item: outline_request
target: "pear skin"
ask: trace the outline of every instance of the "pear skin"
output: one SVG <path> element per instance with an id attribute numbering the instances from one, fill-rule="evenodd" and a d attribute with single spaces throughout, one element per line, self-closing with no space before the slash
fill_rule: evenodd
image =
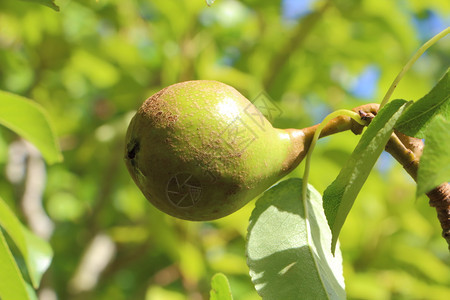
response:
<path id="1" fill-rule="evenodd" d="M 302 130 L 292 129 L 283 130 L 274 128 L 253 104 L 232 87 L 216 81 L 199 80 L 178 83 L 163 89 L 146 100 L 131 121 L 126 136 L 125 163 L 131 176 L 146 198 L 158 209 L 174 217 L 189 220 L 200 221 L 217 219 L 228 215 L 239 209 L 279 180 L 298 165 L 306 154 L 305 141 L 311 139 Z"/>

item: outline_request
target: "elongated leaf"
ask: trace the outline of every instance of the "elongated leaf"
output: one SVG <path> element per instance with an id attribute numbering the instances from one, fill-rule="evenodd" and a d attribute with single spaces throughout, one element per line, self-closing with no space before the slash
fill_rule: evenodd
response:
<path id="1" fill-rule="evenodd" d="M 345 289 L 342 271 L 342 259 L 339 249 L 334 257 L 329 248 L 331 241 L 331 233 L 326 221 L 322 206 L 322 200 L 320 195 L 312 186 L 308 187 L 309 198 L 306 204 L 301 199 L 302 179 L 293 178 L 280 183 L 270 189 L 258 200 L 250 219 L 247 241 L 247 262 L 252 280 L 258 293 L 266 300 L 293 299 L 345 299 Z"/>
<path id="2" fill-rule="evenodd" d="M 0 124 L 4 125 L 17 133 L 35 145 L 49 164 L 54 163 L 62 160 L 62 156 L 54 134 L 47 117 L 46 113 L 40 105 L 30 100 L 20 96 L 0 90 Z"/>
<path id="3" fill-rule="evenodd" d="M 381 154 L 387 142 L 393 131 L 396 122 L 404 110 L 406 101 L 402 100 L 395 100 L 385 106 L 372 121 L 363 135 L 349 159 L 334 181 L 324 192 L 323 200 L 325 213 L 333 235 L 331 247 L 332 251 L 334 251 L 340 231 L 351 208 L 357 196 L 378 158 Z"/>
<path id="4" fill-rule="evenodd" d="M 450 83 L 449 72 L 447 72 L 430 92 L 422 98 L 418 100 L 408 108 L 398 121 L 396 125 L 396 129 L 407 135 L 419 138 L 425 138 L 425 132 L 435 116 L 439 114 L 443 115 L 448 119 L 450 119 Z"/>
<path id="5" fill-rule="evenodd" d="M 231 289 L 227 278 L 224 274 L 220 273 L 216 273 L 212 278 L 211 283 L 210 300 L 233 300 L 232 294 L 231 293 Z"/>
<path id="6" fill-rule="evenodd" d="M 425 139 L 425 147 L 422 156 L 421 156 L 417 179 L 417 195 L 418 195 L 428 192 L 442 183 L 450 181 L 450 157 L 449 153 L 450 145 L 450 122 L 441 116 L 437 116 L 428 127 Z"/>
<path id="7" fill-rule="evenodd" d="M 0 227 L 5 230 L 14 242 L 24 258 L 26 266 L 34 288 L 37 288 L 43 274 L 47 269 L 50 264 L 52 257 L 52 250 L 48 243 L 32 233 L 22 225 L 4 201 L 0 197 Z"/>
<path id="8" fill-rule="evenodd" d="M 59 7 L 56 5 L 54 0 L 23 0 L 21 1 L 32 2 L 39 4 L 49 7 L 55 10 L 55 11 L 59 11 Z"/>
<path id="9" fill-rule="evenodd" d="M 0 264 L 1 268 L 0 275 L 0 299 L 9 300 L 17 299 L 18 300 L 26 299 L 30 299 L 27 290 L 25 282 L 20 272 L 12 254 L 7 244 L 1 228 L 0 229 Z"/>

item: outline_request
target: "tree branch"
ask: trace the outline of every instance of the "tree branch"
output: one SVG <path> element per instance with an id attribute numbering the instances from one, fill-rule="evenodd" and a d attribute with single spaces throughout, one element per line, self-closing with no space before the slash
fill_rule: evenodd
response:
<path id="1" fill-rule="evenodd" d="M 417 172 L 419 164 L 419 160 L 413 152 L 413 151 L 406 147 L 395 133 L 393 133 L 390 138 L 385 148 L 386 152 L 392 155 L 403 167 L 410 176 L 417 182 Z"/>
<path id="2" fill-rule="evenodd" d="M 426 194 L 430 200 L 429 202 L 430 206 L 435 207 L 437 212 L 438 218 L 441 224 L 443 230 L 442 235 L 447 242 L 449 246 L 450 251 L 450 185 L 448 182 L 442 184 L 436 188 Z"/>
<path id="3" fill-rule="evenodd" d="M 401 139 L 394 133 L 393 133 L 386 146 L 385 150 L 393 156 L 403 167 L 414 180 L 417 181 L 417 173 L 419 165 L 420 156 L 423 148 L 423 141 L 409 137 L 404 141 L 413 141 L 413 145 L 407 143 L 408 147 L 403 144 Z M 442 235 L 449 246 L 450 251 L 450 185 L 448 182 L 440 185 L 426 194 L 430 200 L 430 206 L 435 207 L 442 230 Z"/>
<path id="4" fill-rule="evenodd" d="M 424 146 L 423 141 L 416 138 L 407 136 L 399 132 L 395 131 L 391 136 L 384 150 L 392 155 L 403 167 L 412 178 L 417 182 L 417 175 L 420 159 Z M 440 185 L 426 194 L 430 200 L 429 204 L 436 209 L 438 218 L 443 229 L 442 234 L 448 244 L 450 249 L 450 185 L 448 182 Z M 324 128 L 321 133 L 320 138 L 333 134 L 349 130 L 356 134 L 360 134 L 364 126 L 357 123 L 347 116 L 340 116 L 330 121 Z M 367 104 L 351 109 L 356 112 L 359 112 L 362 118 L 372 118 L 376 115 L 379 108 L 379 104 Z M 305 135 L 311 138 L 304 143 L 309 144 L 318 125 L 316 125 L 303 129 Z"/>

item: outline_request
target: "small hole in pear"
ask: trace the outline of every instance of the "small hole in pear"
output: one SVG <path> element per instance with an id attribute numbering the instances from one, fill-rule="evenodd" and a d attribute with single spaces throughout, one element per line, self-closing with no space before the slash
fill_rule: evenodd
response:
<path id="1" fill-rule="evenodd" d="M 130 147 L 126 147 L 129 149 L 127 153 L 127 158 L 131 160 L 133 160 L 136 156 L 140 149 L 140 145 L 138 141 L 132 141 L 128 146 L 132 145 L 130 149 Z"/>

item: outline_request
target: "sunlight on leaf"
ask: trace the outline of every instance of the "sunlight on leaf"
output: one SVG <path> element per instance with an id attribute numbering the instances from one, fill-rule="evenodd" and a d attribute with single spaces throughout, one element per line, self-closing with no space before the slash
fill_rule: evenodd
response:
<path id="1" fill-rule="evenodd" d="M 373 120 L 364 133 L 355 149 L 346 164 L 342 169 L 335 180 L 324 192 L 323 200 L 325 213 L 333 235 L 331 247 L 332 251 L 334 251 L 340 231 L 351 208 L 358 194 L 386 144 L 393 131 L 395 123 L 404 110 L 406 101 L 402 100 L 394 100 L 386 105 L 377 115 Z"/>
<path id="2" fill-rule="evenodd" d="M 426 95 L 411 105 L 400 118 L 396 126 L 396 129 L 407 135 L 419 138 L 424 138 L 426 133 L 425 132 L 428 126 L 436 115 L 441 114 L 445 116 L 448 120 L 450 117 L 450 83 L 449 72 L 448 69 L 446 73 L 431 91 Z"/>
<path id="3" fill-rule="evenodd" d="M 212 278 L 211 283 L 210 300 L 232 300 L 233 298 L 231 292 L 230 284 L 229 283 L 227 278 L 224 274 L 220 273 L 216 273 Z"/>
<path id="4" fill-rule="evenodd" d="M 12 130 L 34 144 L 42 154 L 46 161 L 50 164 L 58 162 L 62 160 L 62 156 L 53 131 L 50 125 L 49 120 L 45 111 L 40 105 L 26 98 L 0 90 L 0 124 L 1 124 Z"/>
<path id="5" fill-rule="evenodd" d="M 58 6 L 55 4 L 54 0 L 20 0 L 22 1 L 31 2 L 43 5 L 51 8 L 55 10 L 55 11 L 59 11 L 60 10 Z"/>
<path id="6" fill-rule="evenodd" d="M 9 235 L 23 256 L 34 288 L 39 287 L 39 283 L 43 274 L 49 266 L 53 255 L 50 245 L 46 242 L 32 233 L 21 224 L 14 214 L 9 208 L 7 204 L 0 198 L 0 225 Z"/>
<path id="7" fill-rule="evenodd" d="M 264 299 L 297 299 L 300 294 L 305 299 L 345 299 L 345 289 L 342 271 L 342 258 L 338 248 L 334 257 L 330 251 L 331 235 L 323 210 L 321 196 L 312 186 L 308 187 L 309 200 L 307 204 L 302 203 L 302 179 L 294 178 L 283 181 L 270 189 L 258 200 L 250 220 L 247 241 L 247 263 L 250 269 L 250 275 L 257 291 Z"/>
<path id="8" fill-rule="evenodd" d="M 417 196 L 428 192 L 443 183 L 450 181 L 450 157 L 449 153 L 450 145 L 450 122 L 443 117 L 438 115 L 429 126 L 425 134 L 425 146 L 422 157 L 421 156 L 417 179 Z"/>

